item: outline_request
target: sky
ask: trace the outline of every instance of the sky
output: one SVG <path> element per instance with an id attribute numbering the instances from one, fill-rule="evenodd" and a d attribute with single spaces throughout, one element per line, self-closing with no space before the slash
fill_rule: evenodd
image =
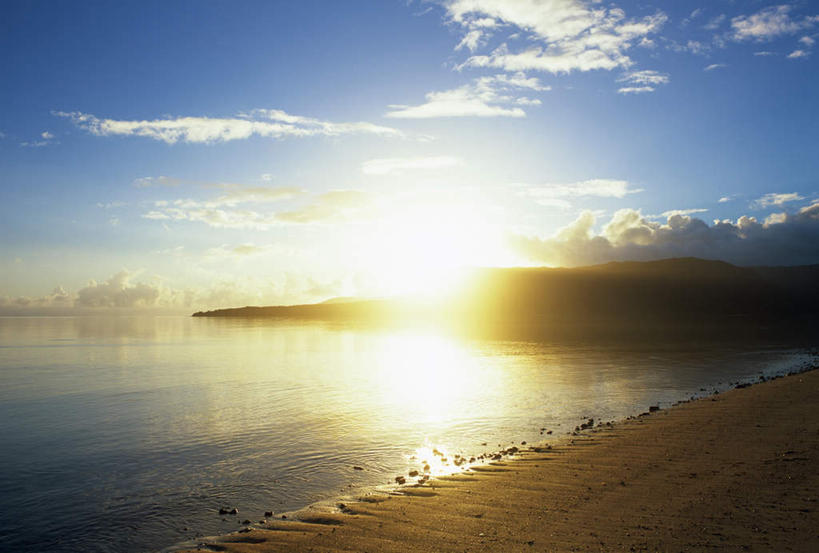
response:
<path id="1" fill-rule="evenodd" d="M 232 306 L 305 303 L 341 296 L 374 297 L 445 290 L 465 266 L 576 266 L 622 260 L 646 260 L 689 255 L 744 265 L 819 264 L 819 5 L 807 0 L 782 3 L 760 1 L 380 0 L 341 2 L 67 2 L 6 1 L 0 10 L 0 314 L 145 309 L 188 311 Z"/>

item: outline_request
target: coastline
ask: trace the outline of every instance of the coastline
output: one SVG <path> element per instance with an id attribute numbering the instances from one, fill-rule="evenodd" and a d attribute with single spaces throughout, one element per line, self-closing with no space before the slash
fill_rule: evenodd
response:
<path id="1" fill-rule="evenodd" d="M 434 479 L 422 487 L 402 487 L 396 495 L 374 494 L 336 506 L 335 512 L 308 509 L 299 513 L 298 520 L 272 521 L 218 538 L 199 540 L 188 551 L 202 550 L 246 552 L 305 551 L 473 551 L 491 547 L 501 551 L 590 551 L 699 550 L 704 549 L 813 551 L 819 546 L 819 478 L 812 470 L 819 458 L 819 370 L 814 369 L 733 390 L 569 436 L 551 449 L 536 447 L 518 453 L 513 459 L 476 466 L 464 474 Z"/>

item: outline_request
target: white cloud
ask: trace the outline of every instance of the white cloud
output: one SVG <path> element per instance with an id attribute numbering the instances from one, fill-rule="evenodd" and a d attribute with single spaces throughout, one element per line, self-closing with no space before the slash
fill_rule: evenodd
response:
<path id="1" fill-rule="evenodd" d="M 758 51 L 753 53 L 754 56 L 770 56 L 774 55 L 774 53 L 769 51 Z"/>
<path id="2" fill-rule="evenodd" d="M 688 209 L 681 209 L 669 210 L 662 213 L 661 216 L 667 218 L 677 215 L 689 215 L 699 213 L 703 213 L 708 211 L 708 209 L 702 208 L 690 208 Z"/>
<path id="3" fill-rule="evenodd" d="M 143 188 L 157 186 L 176 186 L 183 182 L 179 179 L 159 175 L 161 176 L 153 177 L 149 176 L 145 177 L 136 178 L 132 183 L 134 187 Z"/>
<path id="4" fill-rule="evenodd" d="M 655 89 L 652 87 L 645 86 L 641 87 L 622 87 L 618 89 L 618 93 L 626 95 L 629 94 L 639 94 L 653 92 Z"/>
<path id="5" fill-rule="evenodd" d="M 691 21 L 695 19 L 701 15 L 704 9 L 701 8 L 695 8 L 689 15 L 681 21 L 681 26 L 686 26 L 691 23 Z"/>
<path id="6" fill-rule="evenodd" d="M 96 203 L 97 207 L 104 209 L 113 209 L 123 207 L 127 205 L 127 203 L 120 201 L 114 201 L 110 202 L 105 203 L 101 202 Z"/>
<path id="7" fill-rule="evenodd" d="M 274 175 L 269 173 L 265 173 L 260 175 L 260 179 L 265 182 L 270 182 L 274 180 Z"/>
<path id="8" fill-rule="evenodd" d="M 423 170 L 440 169 L 460 165 L 462 164 L 462 160 L 456 157 L 448 156 L 435 156 L 431 157 L 401 158 L 384 158 L 368 160 L 362 163 L 361 169 L 364 174 L 373 175 L 382 175 L 403 172 L 409 170 Z"/>
<path id="9" fill-rule="evenodd" d="M 666 74 L 651 70 L 643 70 L 637 71 L 627 72 L 618 79 L 618 82 L 625 83 L 630 86 L 625 86 L 618 89 L 618 93 L 624 94 L 645 93 L 654 91 L 658 85 L 663 85 L 670 82 L 670 77 Z"/>
<path id="10" fill-rule="evenodd" d="M 262 211 L 258 207 L 271 203 L 295 198 L 305 193 L 297 187 L 241 187 L 211 199 L 178 199 L 170 202 L 162 200 L 154 203 L 154 209 L 142 214 L 143 218 L 153 220 L 199 222 L 215 228 L 266 230 L 287 224 L 324 223 L 338 223 L 356 220 L 367 216 L 372 207 L 370 194 L 359 190 L 334 190 L 313 196 L 305 206 L 294 209 L 272 211 L 268 210 Z"/>
<path id="11" fill-rule="evenodd" d="M 733 198 L 730 196 L 724 196 L 719 198 L 718 203 L 725 203 L 731 201 Z"/>
<path id="12" fill-rule="evenodd" d="M 706 66 L 703 71 L 711 71 L 724 68 L 727 67 L 727 64 L 721 63 L 717 63 Z"/>
<path id="13" fill-rule="evenodd" d="M 804 58 L 809 56 L 809 52 L 806 51 L 801 49 L 798 49 L 791 52 L 791 53 L 787 55 L 787 58 L 792 59 Z"/>
<path id="14" fill-rule="evenodd" d="M 549 184 L 538 186 L 526 186 L 521 195 L 532 198 L 540 205 L 565 209 L 571 206 L 569 199 L 583 197 L 623 198 L 627 195 L 641 192 L 642 189 L 631 188 L 628 181 L 611 179 L 592 179 L 573 183 L 563 184 Z"/>
<path id="15" fill-rule="evenodd" d="M 410 118 L 463 117 L 525 117 L 526 113 L 518 105 L 538 105 L 539 101 L 518 95 L 521 89 L 539 92 L 548 91 L 551 87 L 542 85 L 538 79 L 519 72 L 511 75 L 501 74 L 476 78 L 471 83 L 452 90 L 426 93 L 426 103 L 416 106 L 390 105 L 391 110 L 384 116 L 392 118 Z"/>
<path id="16" fill-rule="evenodd" d="M 699 41 L 689 40 L 684 47 L 681 48 L 681 50 L 689 52 L 696 55 L 702 55 L 707 53 L 711 50 L 710 46 Z"/>
<path id="17" fill-rule="evenodd" d="M 299 187 L 267 187 L 263 186 L 249 187 L 234 186 L 229 188 L 227 192 L 209 200 L 178 199 L 174 201 L 172 205 L 186 209 L 195 208 L 204 208 L 209 209 L 228 206 L 233 207 L 239 204 L 248 203 L 257 204 L 280 201 L 292 198 L 304 192 Z"/>
<path id="18" fill-rule="evenodd" d="M 55 115 L 69 119 L 80 128 L 98 136 L 142 136 L 172 144 L 180 141 L 190 143 L 211 143 L 247 139 L 253 136 L 276 138 L 313 136 L 335 136 L 347 134 L 373 134 L 381 136 L 401 136 L 400 130 L 365 122 L 337 123 L 288 114 L 280 110 L 259 109 L 233 118 L 183 117 L 148 120 L 127 120 L 101 119 L 93 115 L 79 112 L 54 112 Z"/>
<path id="19" fill-rule="evenodd" d="M 251 243 L 245 243 L 232 246 L 224 244 L 214 248 L 210 248 L 204 252 L 207 258 L 222 259 L 228 257 L 241 258 L 259 255 L 267 252 L 271 249 L 270 246 L 264 246 Z"/>
<path id="20" fill-rule="evenodd" d="M 595 216 L 590 212 L 583 212 L 577 220 L 549 238 L 511 236 L 510 243 L 515 250 L 533 261 L 562 266 L 575 266 L 617 261 L 639 261 L 677 257 L 694 257 L 723 260 L 740 265 L 772 265 L 813 264 L 819 262 L 819 202 L 815 202 L 793 214 L 778 214 L 761 224 L 753 217 L 742 216 L 734 222 L 729 220 L 717 221 L 711 226 L 700 219 L 678 214 L 670 216 L 665 223 L 653 222 L 634 209 L 626 209 L 616 212 L 599 234 L 594 234 Z"/>
<path id="21" fill-rule="evenodd" d="M 274 216 L 278 222 L 304 224 L 325 223 L 340 223 L 360 220 L 373 217 L 376 213 L 375 207 L 372 203 L 372 196 L 366 192 L 358 190 L 332 190 L 319 195 L 313 199 L 311 203 L 298 209 L 278 213 Z"/>
<path id="22" fill-rule="evenodd" d="M 40 148 L 52 144 L 55 137 L 55 135 L 48 131 L 42 131 L 39 136 L 41 140 L 27 141 L 21 142 L 20 145 L 26 147 Z M 0 139 L 6 135 L 0 134 Z"/>
<path id="23" fill-rule="evenodd" d="M 474 52 L 477 48 L 480 40 L 483 35 L 482 31 L 477 29 L 473 29 L 466 33 L 463 38 L 460 42 L 455 48 L 456 51 L 466 47 L 470 52 Z"/>
<path id="24" fill-rule="evenodd" d="M 504 0 L 454 0 L 446 4 L 447 15 L 452 22 L 461 26 L 467 36 L 475 31 L 475 21 L 489 17 L 499 25 L 512 26 L 535 45 L 522 51 L 511 51 L 505 43 L 487 55 L 472 55 L 461 67 L 490 67 L 513 71 L 535 70 L 557 74 L 575 71 L 607 70 L 630 66 L 632 62 L 625 51 L 648 35 L 657 32 L 667 20 L 667 16 L 661 12 L 639 19 L 627 19 L 623 11 L 615 7 L 608 8 L 597 5 L 590 5 L 580 0 L 522 0 L 515 2 Z"/>
<path id="25" fill-rule="evenodd" d="M 186 198 L 172 201 L 161 200 L 154 203 L 155 209 L 141 215 L 146 219 L 167 221 L 168 220 L 202 222 L 217 228 L 246 228 L 262 230 L 278 225 L 275 215 L 270 213 L 261 213 L 255 209 L 261 205 L 291 199 L 303 193 L 301 189 L 294 187 L 231 187 L 228 191 L 213 198 L 203 200 Z"/>
<path id="26" fill-rule="evenodd" d="M 792 5 L 780 5 L 765 8 L 754 14 L 735 17 L 731 20 L 732 36 L 737 41 L 750 40 L 761 41 L 770 40 L 782 35 L 797 33 L 801 30 L 811 27 L 818 21 L 819 17 L 806 17 L 799 19 L 791 18 Z"/>
<path id="27" fill-rule="evenodd" d="M 797 193 L 793 192 L 794 193 L 769 193 L 754 201 L 752 205 L 757 208 L 764 208 L 774 206 L 781 206 L 788 202 L 799 201 L 805 199 L 804 197 Z"/>
<path id="28" fill-rule="evenodd" d="M 803 44 L 808 47 L 812 47 L 815 43 L 815 39 L 809 36 L 804 36 L 799 39 L 799 43 Z"/>
<path id="29" fill-rule="evenodd" d="M 718 29 L 722 23 L 726 18 L 725 14 L 721 14 L 708 21 L 703 27 L 703 29 L 713 31 Z"/>
<path id="30" fill-rule="evenodd" d="M 644 70 L 640 71 L 635 71 L 627 73 L 618 80 L 618 82 L 627 82 L 632 84 L 653 85 L 667 84 L 670 80 L 669 75 L 652 70 Z"/>

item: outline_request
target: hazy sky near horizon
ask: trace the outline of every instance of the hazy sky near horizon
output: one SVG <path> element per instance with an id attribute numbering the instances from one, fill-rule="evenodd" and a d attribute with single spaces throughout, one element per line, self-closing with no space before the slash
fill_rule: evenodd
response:
<path id="1" fill-rule="evenodd" d="M 366 2 L 4 2 L 0 22 L 0 220 L 0 310 L 157 306 L 188 310 L 233 305 L 308 302 L 339 295 L 372 296 L 435 288 L 463 265 L 566 265 L 690 255 L 752 265 L 819 263 L 819 44 L 819 5 L 812 2 L 503 0 L 380 1 Z"/>

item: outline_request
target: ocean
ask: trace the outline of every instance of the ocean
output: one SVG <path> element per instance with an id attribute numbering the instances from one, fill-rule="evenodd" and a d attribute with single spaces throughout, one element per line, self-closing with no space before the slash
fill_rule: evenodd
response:
<path id="1" fill-rule="evenodd" d="M 237 531 L 245 518 L 257 522 L 267 510 L 279 517 L 317 503 L 332 506 L 335 499 L 389 488 L 394 479 L 429 460 L 436 475 L 459 470 L 451 461 L 457 453 L 467 458 L 513 445 L 560 439 L 586 419 L 615 420 L 679 401 L 803 367 L 814 359 L 812 352 L 781 341 L 682 339 L 621 340 L 471 337 L 429 328 L 372 328 L 313 322 L 172 317 L 0 317 L 0 501 L 0 542 L 3 550 L 22 552 L 156 552 L 199 537 Z M 239 516 L 219 515 L 221 507 L 238 508 Z"/>

